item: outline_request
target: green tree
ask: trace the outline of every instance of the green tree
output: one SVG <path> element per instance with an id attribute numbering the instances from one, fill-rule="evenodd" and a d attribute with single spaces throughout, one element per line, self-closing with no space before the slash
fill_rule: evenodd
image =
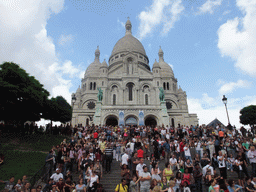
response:
<path id="1" fill-rule="evenodd" d="M 57 96 L 56 98 L 52 98 L 49 100 L 47 102 L 44 113 L 43 114 L 43 118 L 48 119 L 52 121 L 59 121 L 63 123 L 65 123 L 71 120 L 72 116 L 72 109 L 68 102 L 61 96 Z"/>
<path id="2" fill-rule="evenodd" d="M 244 125 L 255 125 L 256 123 L 256 105 L 249 105 L 251 106 L 244 107 L 244 108 L 240 110 L 240 123 Z"/>
<path id="3" fill-rule="evenodd" d="M 38 80 L 35 79 L 35 77 L 31 76 L 23 69 L 18 65 L 14 63 L 10 62 L 5 62 L 0 65 L 0 94 L 1 92 L 0 101 L 0 120 L 4 120 L 7 123 L 18 124 L 22 124 L 26 121 L 35 121 L 40 120 L 43 109 L 49 95 L 49 93 Z"/>

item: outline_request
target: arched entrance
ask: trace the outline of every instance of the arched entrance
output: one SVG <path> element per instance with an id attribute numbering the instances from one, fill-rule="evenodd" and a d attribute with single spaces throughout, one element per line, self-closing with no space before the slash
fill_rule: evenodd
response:
<path id="1" fill-rule="evenodd" d="M 156 117 L 150 116 L 149 116 L 145 118 L 145 126 L 156 127 L 157 123 L 156 119 L 154 118 Z"/>
<path id="2" fill-rule="evenodd" d="M 87 118 L 86 121 L 86 126 L 89 126 L 89 118 Z"/>
<path id="3" fill-rule="evenodd" d="M 109 116 L 106 120 L 106 125 L 109 126 L 114 126 L 118 125 L 118 121 L 116 117 L 114 116 Z"/>
<path id="4" fill-rule="evenodd" d="M 174 118 L 172 118 L 171 121 L 172 127 L 175 127 Z"/>
<path id="5" fill-rule="evenodd" d="M 133 126 L 138 124 L 137 121 L 137 119 L 133 116 L 128 117 L 125 121 L 125 125 Z"/>

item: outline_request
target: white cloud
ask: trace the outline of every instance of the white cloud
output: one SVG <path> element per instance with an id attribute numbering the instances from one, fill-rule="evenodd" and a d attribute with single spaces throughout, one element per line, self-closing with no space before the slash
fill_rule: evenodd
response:
<path id="1" fill-rule="evenodd" d="M 245 81 L 247 80 L 240 80 L 242 79 L 238 80 L 237 82 L 231 82 L 223 84 L 219 90 L 219 94 L 222 95 L 229 93 L 231 93 L 235 90 L 239 88 L 247 88 L 251 86 L 251 82 Z"/>
<path id="2" fill-rule="evenodd" d="M 162 32 L 164 34 L 168 33 L 171 28 L 173 28 L 174 23 L 179 19 L 180 15 L 184 9 L 184 7 L 182 4 L 182 0 L 153 0 L 153 2 L 151 6 L 146 11 L 142 11 L 139 15 L 138 17 L 140 21 L 138 38 L 141 39 L 145 38 L 145 37 L 153 31 L 155 27 L 161 24 L 163 25 Z"/>
<path id="3" fill-rule="evenodd" d="M 218 31 L 218 47 L 223 57 L 224 56 L 228 56 L 232 58 L 235 62 L 235 66 L 240 69 L 244 72 L 252 76 L 256 76 L 256 47 L 255 49 L 256 41 L 256 13 L 255 15 L 256 9 L 256 0 L 237 0 L 237 5 L 240 10 L 244 13 L 244 17 L 240 18 L 237 17 L 232 20 L 228 20 L 225 24 L 221 25 Z"/>
<path id="4" fill-rule="evenodd" d="M 207 0 L 202 6 L 198 8 L 200 10 L 196 13 L 199 14 L 203 14 L 208 13 L 213 14 L 214 8 L 221 5 L 222 1 L 223 0 Z"/>
<path id="5" fill-rule="evenodd" d="M 168 64 L 172 69 L 173 71 L 174 67 L 172 64 L 168 63 Z"/>
<path id="6" fill-rule="evenodd" d="M 216 118 L 220 120 L 224 125 L 228 124 L 227 116 L 224 104 L 222 103 L 221 96 L 216 97 L 209 97 L 206 93 L 204 94 L 203 94 L 201 98 L 188 98 L 188 101 L 189 113 L 197 113 L 199 120 L 199 124 L 208 124 L 213 120 Z M 228 104 L 227 104 L 230 121 L 231 125 L 235 125 L 238 129 L 239 128 L 243 125 L 239 122 L 240 111 L 242 108 L 256 102 L 256 96 L 246 96 L 242 98 L 228 98 Z"/>
<path id="7" fill-rule="evenodd" d="M 61 95 L 66 98 L 69 103 L 70 101 L 70 97 L 69 88 L 72 86 L 70 81 L 65 81 L 62 76 L 66 74 L 73 76 L 77 73 L 77 69 L 72 64 L 70 60 L 61 65 L 58 57 L 56 53 L 55 45 L 53 41 L 49 36 L 46 28 L 48 20 L 52 14 L 58 14 L 63 8 L 64 4 L 64 0 L 54 0 L 56 1 L 48 0 L 13 0 L 11 1 L 0 1 L 0 57 L 0 63 L 7 61 L 11 61 L 17 63 L 29 73 L 39 80 L 51 94 L 52 96 Z"/>
<path id="8" fill-rule="evenodd" d="M 119 25 L 120 23 L 123 28 L 125 27 L 125 23 L 120 21 L 118 17 L 117 23 L 118 21 Z"/>
<path id="9" fill-rule="evenodd" d="M 74 40 L 74 36 L 70 34 L 68 35 L 66 35 L 62 34 L 59 39 L 58 41 L 59 45 L 64 45 L 73 41 Z"/>

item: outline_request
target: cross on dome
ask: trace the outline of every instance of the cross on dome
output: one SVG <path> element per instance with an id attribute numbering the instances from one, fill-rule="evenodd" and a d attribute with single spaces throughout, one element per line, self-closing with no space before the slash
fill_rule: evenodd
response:
<path id="1" fill-rule="evenodd" d="M 125 26 L 126 30 L 126 35 L 131 34 L 132 34 L 131 29 L 132 29 L 132 25 L 130 19 L 129 21 L 129 17 L 128 16 L 127 21 Z"/>

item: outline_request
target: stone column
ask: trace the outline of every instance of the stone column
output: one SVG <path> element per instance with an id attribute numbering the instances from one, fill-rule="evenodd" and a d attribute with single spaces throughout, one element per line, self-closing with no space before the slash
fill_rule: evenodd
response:
<path id="1" fill-rule="evenodd" d="M 98 125 L 101 124 L 101 117 L 102 103 L 101 101 L 97 101 L 96 105 L 96 109 L 93 120 L 94 125 Z"/>
<path id="2" fill-rule="evenodd" d="M 166 103 L 165 101 L 161 101 L 160 105 L 161 107 L 161 112 L 162 124 L 164 124 L 164 126 L 168 125 L 169 127 L 169 116 L 167 112 Z"/>

